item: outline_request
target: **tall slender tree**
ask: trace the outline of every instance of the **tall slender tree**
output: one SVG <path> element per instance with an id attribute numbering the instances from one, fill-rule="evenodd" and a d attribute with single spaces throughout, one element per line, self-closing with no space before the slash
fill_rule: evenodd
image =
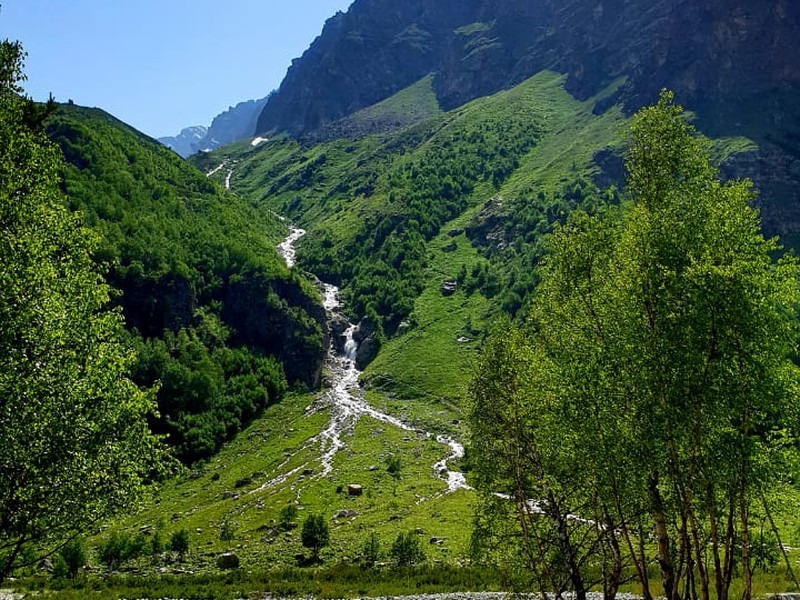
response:
<path id="1" fill-rule="evenodd" d="M 153 393 L 138 389 L 125 375 L 133 357 L 122 343 L 123 323 L 119 312 L 107 309 L 109 291 L 90 256 L 97 243 L 94 234 L 82 225 L 79 216 L 67 212 L 59 184 L 62 162 L 58 149 L 45 138 L 42 124 L 47 112 L 22 95 L 23 53 L 20 43 L 5 41 L 0 42 L 0 582 L 13 570 L 53 552 L 86 527 L 135 501 L 162 458 L 161 444 L 150 433 L 144 417 L 153 409 Z"/>
<path id="2" fill-rule="evenodd" d="M 577 215 L 556 232 L 526 330 L 493 342 L 483 360 L 473 387 L 472 423 L 477 451 L 482 457 L 483 531 L 492 530 L 499 491 L 516 498 L 517 539 L 536 549 L 544 529 L 556 543 L 538 550 L 537 573 L 565 564 L 568 577 L 561 578 L 580 595 L 589 574 L 601 573 L 607 597 L 614 597 L 622 570 L 629 569 L 640 579 L 645 597 L 650 597 L 648 540 L 652 538 L 666 598 L 727 598 L 736 554 L 740 554 L 745 599 L 751 596 L 750 511 L 785 474 L 781 460 L 787 439 L 796 439 L 800 373 L 791 359 L 797 344 L 800 297 L 797 261 L 788 256 L 773 262 L 778 245 L 762 236 L 749 181 L 720 182 L 707 152 L 707 141 L 697 134 L 667 91 L 656 105 L 643 110 L 634 118 L 627 162 L 629 200 L 618 217 Z M 511 413 L 519 424 L 504 436 L 494 428 Z M 500 465 L 493 454 L 506 445 Z M 511 475 L 524 473 L 525 485 Z"/>

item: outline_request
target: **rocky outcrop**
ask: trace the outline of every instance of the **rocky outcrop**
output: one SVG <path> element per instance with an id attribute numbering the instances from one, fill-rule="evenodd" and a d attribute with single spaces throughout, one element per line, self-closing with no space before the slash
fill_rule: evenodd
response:
<path id="1" fill-rule="evenodd" d="M 322 366 L 328 344 L 325 309 L 304 289 L 299 280 L 288 278 L 284 280 L 266 277 L 256 270 L 246 273 L 227 283 L 223 292 L 223 319 L 235 329 L 234 340 L 281 358 L 288 382 L 301 381 L 311 388 L 317 388 L 321 380 Z"/>
<path id="2" fill-rule="evenodd" d="M 372 319 L 364 318 L 359 323 L 353 335 L 354 339 L 358 345 L 355 361 L 357 369 L 362 370 L 374 360 L 379 352 L 381 347 L 380 336 L 378 328 L 376 324 Z"/>
<path id="3" fill-rule="evenodd" d="M 340 13 L 328 21 L 321 35 L 300 59 L 294 61 L 278 92 L 268 102 L 258 121 L 258 131 L 280 129 L 299 135 L 385 98 L 434 71 L 434 87 L 442 106 L 448 110 L 473 99 L 514 85 L 545 68 L 568 74 L 567 89 L 582 99 L 593 95 L 621 76 L 627 78 L 617 97 L 631 110 L 654 100 L 662 87 L 674 88 L 682 102 L 700 114 L 708 129 L 728 131 L 749 122 L 783 121 L 789 115 L 792 95 L 800 84 L 800 46 L 793 43 L 800 31 L 800 4 L 786 0 L 772 0 L 756 3 L 746 0 L 708 0 L 699 3 L 682 0 L 537 0 L 410 0 L 400 3 L 389 0 L 357 0 L 346 14 Z"/>

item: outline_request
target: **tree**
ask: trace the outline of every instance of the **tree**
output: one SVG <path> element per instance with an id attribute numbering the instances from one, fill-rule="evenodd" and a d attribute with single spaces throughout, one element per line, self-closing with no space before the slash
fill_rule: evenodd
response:
<path id="1" fill-rule="evenodd" d="M 397 535 L 390 550 L 390 556 L 398 566 L 412 566 L 418 563 L 425 561 L 425 554 L 420 545 L 419 540 L 413 532 L 402 532 Z"/>
<path id="2" fill-rule="evenodd" d="M 190 543 L 189 532 L 185 529 L 181 529 L 172 533 L 170 540 L 170 549 L 174 552 L 178 553 L 180 563 L 184 560 L 185 554 L 189 551 Z"/>
<path id="3" fill-rule="evenodd" d="M 301 534 L 301 539 L 302 545 L 312 551 L 312 560 L 318 563 L 320 550 L 329 544 L 330 538 L 330 534 L 328 525 L 323 516 L 318 514 L 310 514 L 303 523 Z"/>
<path id="4" fill-rule="evenodd" d="M 800 305 L 798 262 L 789 256 L 773 261 L 777 242 L 763 239 L 749 181 L 720 182 L 708 156 L 707 144 L 686 121 L 681 109 L 665 91 L 657 105 L 644 109 L 634 118 L 627 161 L 629 202 L 619 211 L 572 215 L 565 226 L 556 228 L 524 331 L 507 324 L 486 348 L 473 387 L 472 423 L 482 501 L 474 545 L 484 551 L 491 542 L 519 551 L 538 586 L 560 593 L 571 587 L 580 599 L 591 584 L 602 583 L 606 597 L 614 597 L 625 569 L 636 573 L 646 598 L 651 598 L 647 538 L 653 539 L 663 590 L 668 599 L 728 597 L 736 554 L 740 556 L 745 599 L 751 597 L 751 509 L 760 504 L 767 511 L 765 491 L 779 486 L 788 475 L 785 460 L 797 435 L 796 411 L 800 374 L 792 361 L 798 337 L 797 309 Z"/>
<path id="5" fill-rule="evenodd" d="M 14 569 L 36 562 L 94 523 L 135 502 L 163 456 L 159 442 L 150 434 L 144 417 L 153 410 L 153 393 L 139 389 L 125 376 L 133 358 L 122 342 L 124 328 L 119 312 L 106 309 L 110 294 L 91 258 L 98 241 L 75 214 L 68 213 L 59 187 L 60 153 L 45 137 L 41 126 L 47 112 L 21 95 L 23 53 L 19 44 L 6 41 L 0 42 L 0 582 Z"/>
<path id="6" fill-rule="evenodd" d="M 380 538 L 373 530 L 369 535 L 364 543 L 362 550 L 362 553 L 364 564 L 368 566 L 374 566 L 379 560 L 381 555 Z"/>

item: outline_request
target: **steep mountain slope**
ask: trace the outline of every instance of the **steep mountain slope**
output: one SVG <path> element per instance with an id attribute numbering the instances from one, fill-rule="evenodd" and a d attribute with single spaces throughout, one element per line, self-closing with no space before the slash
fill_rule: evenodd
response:
<path id="1" fill-rule="evenodd" d="M 763 212 L 767 231 L 796 239 L 800 228 L 800 106 L 796 100 L 800 86 L 800 46 L 793 42 L 800 33 L 800 5 L 790 1 L 706 0 L 699 3 L 680 0 L 606 0 L 599 2 L 585 0 L 411 0 L 399 4 L 384 0 L 357 0 L 346 14 L 335 15 L 301 59 L 295 60 L 278 92 L 268 102 L 259 118 L 257 131 L 286 131 L 295 136 L 305 135 L 390 96 L 432 72 L 434 89 L 441 107 L 448 111 L 476 98 L 513 86 L 546 68 L 567 75 L 565 88 L 579 100 L 587 100 L 618 79 L 625 79 L 615 94 L 593 108 L 598 113 L 619 102 L 627 114 L 654 100 L 662 87 L 672 88 L 680 102 L 698 115 L 700 128 L 712 136 L 744 135 L 756 142 L 760 149 L 730 166 L 730 174 L 751 177 L 765 193 Z"/>
<path id="2" fill-rule="evenodd" d="M 698 3 L 675 0 L 610 1 L 568 0 L 410 0 L 399 5 L 388 0 L 357 0 L 346 14 L 335 15 L 301 59 L 294 62 L 278 92 L 266 105 L 258 124 L 259 130 L 278 129 L 300 134 L 383 99 L 430 72 L 436 72 L 434 87 L 444 108 L 449 109 L 520 82 L 544 68 L 567 74 L 567 89 L 581 99 L 595 94 L 621 75 L 629 78 L 618 93 L 631 110 L 651 100 L 663 86 L 672 87 L 685 103 L 718 128 L 729 127 L 760 112 L 775 118 L 787 109 L 775 104 L 781 93 L 791 92 L 800 84 L 800 49 L 792 42 L 800 31 L 800 6 L 781 0 L 754 3 L 741 0 L 708 0 Z"/>
<path id="3" fill-rule="evenodd" d="M 109 265 L 108 281 L 123 293 L 118 300 L 140 354 L 135 377 L 146 386 L 160 379 L 159 403 L 162 420 L 153 426 L 171 436 L 182 457 L 189 461 L 206 456 L 268 404 L 278 400 L 290 382 L 301 381 L 310 386 L 318 385 L 324 349 L 324 315 L 316 289 L 287 268 L 274 248 L 285 228 L 269 213 L 261 213 L 229 193 L 168 150 L 102 111 L 63 105 L 50 120 L 47 134 L 61 147 L 67 161 L 64 186 L 72 205 L 103 238 L 97 259 Z"/>

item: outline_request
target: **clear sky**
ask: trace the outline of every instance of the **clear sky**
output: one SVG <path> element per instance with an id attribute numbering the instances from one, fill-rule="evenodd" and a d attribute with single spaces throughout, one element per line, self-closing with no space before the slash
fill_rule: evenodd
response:
<path id="1" fill-rule="evenodd" d="M 177 134 L 183 126 L 209 125 L 214 116 L 241 101 L 263 97 L 279 86 L 292 59 L 300 56 L 322 29 L 324 22 L 339 10 L 346 11 L 353 0 L 0 0 L 0 38 L 19 39 L 27 52 L 25 89 L 34 99 L 46 99 L 51 92 L 58 101 L 74 100 L 77 104 L 100 107 L 153 137 Z"/>

